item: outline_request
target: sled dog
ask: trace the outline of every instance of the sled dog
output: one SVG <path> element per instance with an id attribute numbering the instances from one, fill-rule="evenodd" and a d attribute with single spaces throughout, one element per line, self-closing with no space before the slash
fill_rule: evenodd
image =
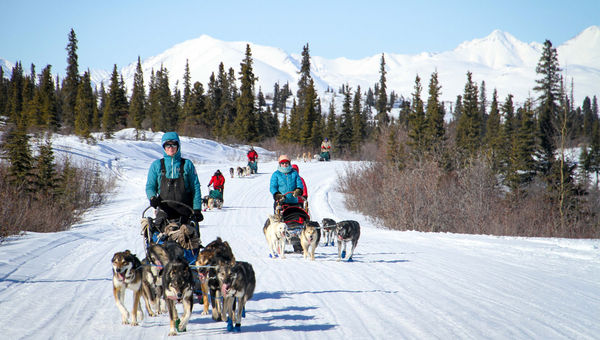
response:
<path id="1" fill-rule="evenodd" d="M 147 256 L 142 260 L 143 274 L 143 279 L 142 292 L 146 302 L 146 309 L 150 316 L 154 316 L 168 312 L 167 311 L 166 304 L 163 297 L 162 284 L 162 269 L 152 264 Z"/>
<path id="2" fill-rule="evenodd" d="M 276 215 L 271 215 L 267 220 L 263 229 L 264 235 L 265 235 L 270 254 L 269 253 L 270 257 L 276 257 L 285 258 L 284 248 L 285 244 L 287 226 L 284 222 L 280 222 L 280 218 Z"/>
<path id="3" fill-rule="evenodd" d="M 210 197 L 208 195 L 204 195 L 206 196 L 202 197 L 202 210 L 205 211 L 208 209 L 208 205 L 209 199 Z"/>
<path id="4" fill-rule="evenodd" d="M 140 260 L 128 250 L 114 254 L 112 259 L 113 283 L 113 294 L 115 302 L 121 314 L 122 324 L 129 324 L 129 318 L 130 314 L 124 305 L 125 293 L 127 289 L 132 290 L 134 295 L 131 316 L 131 325 L 138 326 L 138 318 L 141 322 L 143 318 L 143 312 L 141 308 L 140 299 L 143 292 L 142 287 L 143 283 L 142 266 Z"/>
<path id="5" fill-rule="evenodd" d="M 244 169 L 244 176 L 250 176 L 251 172 L 251 168 L 248 166 L 247 165 Z"/>
<path id="6" fill-rule="evenodd" d="M 352 256 L 357 243 L 360 236 L 360 226 L 358 222 L 351 220 L 347 220 L 336 223 L 336 232 L 338 240 L 338 257 L 337 261 L 339 261 L 343 258 L 348 261 L 352 261 Z M 351 242 L 351 247 L 349 255 L 346 258 L 346 244 Z"/>
<path id="7" fill-rule="evenodd" d="M 144 267 L 144 277 L 149 285 L 149 290 L 154 291 L 154 300 L 151 299 L 151 304 L 157 307 L 157 313 L 160 314 L 168 311 L 164 297 L 163 274 L 165 266 L 173 259 L 184 256 L 184 250 L 176 241 L 168 241 L 162 244 L 152 244 L 148 247 L 145 262 L 148 262 L 148 266 Z"/>
<path id="8" fill-rule="evenodd" d="M 188 263 L 184 257 L 178 257 L 169 261 L 163 270 L 162 279 L 164 291 L 164 295 L 169 313 L 170 325 L 169 336 L 177 335 L 177 331 L 182 332 L 186 331 L 187 324 L 191 315 L 193 306 L 193 296 L 194 286 L 193 275 Z M 179 324 L 176 323 L 179 319 L 178 312 L 176 308 L 176 303 L 182 303 L 184 312 Z"/>
<path id="9" fill-rule="evenodd" d="M 236 173 L 238 177 L 242 177 L 244 173 L 244 169 L 241 167 L 237 167 Z"/>
<path id="10" fill-rule="evenodd" d="M 234 178 L 234 173 L 235 171 L 233 167 L 230 167 L 229 171 L 231 178 Z"/>
<path id="11" fill-rule="evenodd" d="M 310 253 L 310 259 L 314 261 L 314 254 L 317 247 L 319 243 L 321 235 L 319 222 L 314 221 L 305 221 L 304 226 L 300 234 L 300 242 L 302 247 L 304 259 L 308 258 Z"/>
<path id="12" fill-rule="evenodd" d="M 322 220 L 322 224 L 323 234 L 325 241 L 325 246 L 331 245 L 332 247 L 334 244 L 334 233 L 336 225 L 336 223 L 333 219 L 327 218 L 323 218 Z"/>
<path id="13" fill-rule="evenodd" d="M 304 152 L 302 155 L 302 159 L 305 163 L 306 162 L 310 161 L 310 157 L 308 152 Z"/>
<path id="14" fill-rule="evenodd" d="M 248 300 L 252 298 L 256 284 L 255 274 L 252 266 L 248 262 L 238 261 L 233 266 L 229 265 L 225 265 L 219 266 L 218 275 L 218 279 L 221 285 L 221 292 L 224 298 L 224 309 L 222 313 L 222 319 L 227 319 L 227 331 L 241 332 L 241 320 L 245 313 L 245 305 Z"/>
<path id="15" fill-rule="evenodd" d="M 212 317 L 214 321 L 219 321 L 221 317 L 222 305 L 220 287 L 217 277 L 217 267 L 221 265 L 228 265 L 233 266 L 236 262 L 234 255 L 227 241 L 224 242 L 219 236 L 217 239 L 211 242 L 199 253 L 196 263 L 199 278 L 200 278 L 203 295 L 203 310 L 202 315 L 208 315 L 209 305 L 208 297 L 210 291 L 212 311 Z"/>

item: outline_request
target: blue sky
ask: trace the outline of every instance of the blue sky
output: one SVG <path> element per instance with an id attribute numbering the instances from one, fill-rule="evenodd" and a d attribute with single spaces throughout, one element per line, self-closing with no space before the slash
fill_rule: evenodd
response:
<path id="1" fill-rule="evenodd" d="M 59 0 L 23 0 L 3 2 L 0 24 L 0 58 L 14 62 L 20 59 L 26 71 L 33 62 L 38 72 L 49 63 L 54 74 L 63 73 L 66 66 L 66 47 L 70 28 L 74 29 L 78 39 L 79 69 L 111 69 L 115 63 L 120 68 L 136 61 L 138 56 L 144 59 L 158 54 L 178 43 L 206 34 L 223 41 L 248 41 L 257 44 L 278 47 L 290 53 L 300 53 L 304 44 L 309 43 L 311 55 L 332 58 L 343 57 L 358 59 L 382 53 L 415 54 L 422 52 L 439 52 L 451 50 L 464 41 L 488 36 L 495 28 L 507 32 L 524 42 L 551 40 L 554 45 L 560 45 L 591 25 L 600 25 L 600 0 L 524 0 L 422 1 L 412 0 L 330 1 L 324 0 L 278 1 L 136 0 L 69 1 Z"/>

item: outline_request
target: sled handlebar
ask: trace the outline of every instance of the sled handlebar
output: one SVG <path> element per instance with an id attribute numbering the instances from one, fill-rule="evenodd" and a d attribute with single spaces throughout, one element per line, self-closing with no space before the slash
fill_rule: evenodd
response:
<path id="1" fill-rule="evenodd" d="M 182 202 L 177 201 L 173 200 L 162 200 L 159 206 L 163 204 L 161 203 L 175 203 L 182 206 L 187 208 L 190 212 L 190 217 L 193 213 L 193 209 L 188 205 Z M 147 210 L 151 208 L 153 206 L 149 206 L 145 208 L 142 214 L 142 218 L 144 218 L 144 216 Z"/>

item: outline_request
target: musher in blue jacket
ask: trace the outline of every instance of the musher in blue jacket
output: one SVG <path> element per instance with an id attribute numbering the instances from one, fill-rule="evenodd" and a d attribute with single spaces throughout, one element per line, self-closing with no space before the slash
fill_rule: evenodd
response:
<path id="1" fill-rule="evenodd" d="M 270 191 L 275 201 L 274 204 L 274 208 L 276 206 L 278 201 L 282 201 L 282 203 L 290 205 L 302 205 L 298 203 L 297 196 L 301 196 L 303 192 L 303 185 L 299 175 L 291 166 L 289 157 L 286 155 L 281 155 L 279 158 L 279 165 L 277 170 L 272 175 L 270 181 Z M 287 192 L 288 194 L 284 196 Z"/>
<path id="2" fill-rule="evenodd" d="M 162 136 L 163 158 L 154 161 L 151 165 L 149 169 L 146 186 L 146 193 L 152 207 L 157 208 L 155 221 L 158 225 L 166 224 L 167 220 L 180 219 L 180 223 L 187 223 L 190 217 L 199 222 L 203 220 L 201 209 L 201 196 L 200 185 L 196 171 L 192 161 L 181 158 L 181 148 L 179 136 L 176 132 L 167 132 Z M 193 209 L 193 214 L 184 206 L 174 203 L 161 202 L 164 200 L 171 200 L 184 203 Z M 182 167 L 182 162 L 185 162 Z"/>

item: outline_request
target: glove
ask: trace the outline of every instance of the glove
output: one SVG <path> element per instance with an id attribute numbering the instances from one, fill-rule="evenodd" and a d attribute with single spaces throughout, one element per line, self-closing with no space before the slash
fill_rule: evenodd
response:
<path id="1" fill-rule="evenodd" d="M 150 198 L 150 206 L 157 209 L 161 202 L 161 200 L 160 196 L 154 196 Z"/>
<path id="2" fill-rule="evenodd" d="M 273 197 L 274 197 L 275 202 L 276 201 L 279 201 L 283 199 L 284 196 L 281 193 L 277 192 L 276 192 Z"/>
<path id="3" fill-rule="evenodd" d="M 295 197 L 302 196 L 303 192 L 303 190 L 299 188 L 296 188 L 294 191 L 293 196 Z"/>
<path id="4" fill-rule="evenodd" d="M 202 210 L 193 210 L 193 219 L 198 222 L 204 221 L 203 220 L 203 215 L 201 211 Z"/>

